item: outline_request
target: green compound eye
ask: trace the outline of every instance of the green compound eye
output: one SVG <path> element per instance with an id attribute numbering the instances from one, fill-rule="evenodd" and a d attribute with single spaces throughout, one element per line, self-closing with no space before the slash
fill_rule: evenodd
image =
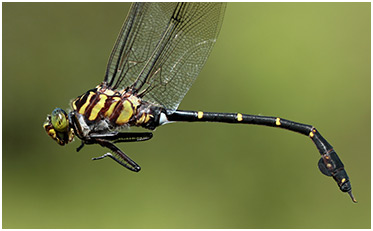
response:
<path id="1" fill-rule="evenodd" d="M 68 130 L 69 120 L 68 122 L 68 117 L 65 111 L 59 108 L 57 108 L 53 110 L 51 117 L 51 122 L 53 127 L 59 132 L 65 132 Z"/>

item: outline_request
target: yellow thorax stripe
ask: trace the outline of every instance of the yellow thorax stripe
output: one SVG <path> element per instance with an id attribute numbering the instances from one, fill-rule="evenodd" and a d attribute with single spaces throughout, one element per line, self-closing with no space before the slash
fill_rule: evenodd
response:
<path id="1" fill-rule="evenodd" d="M 126 100 L 122 103 L 123 107 L 116 121 L 116 124 L 121 125 L 127 123 L 132 116 L 134 111 L 133 112 L 132 104 L 127 100 Z"/>
<path id="2" fill-rule="evenodd" d="M 95 92 L 90 92 L 88 97 L 87 98 L 86 102 L 85 102 L 81 108 L 79 109 L 79 113 L 82 114 L 84 114 L 86 109 L 90 103 L 90 101 L 92 97 L 92 96 L 96 94 Z"/>
<path id="3" fill-rule="evenodd" d="M 114 110 L 114 109 L 119 101 L 120 101 L 121 98 L 119 97 L 113 97 L 112 99 L 114 102 L 113 101 L 109 107 L 109 109 L 105 112 L 104 117 L 110 117 L 112 114 Z"/>
<path id="4" fill-rule="evenodd" d="M 105 103 L 108 97 L 106 95 L 102 94 L 100 94 L 99 97 L 99 101 L 94 106 L 91 111 L 90 115 L 88 119 L 92 121 L 96 119 L 98 115 L 98 114 L 105 105 Z"/>

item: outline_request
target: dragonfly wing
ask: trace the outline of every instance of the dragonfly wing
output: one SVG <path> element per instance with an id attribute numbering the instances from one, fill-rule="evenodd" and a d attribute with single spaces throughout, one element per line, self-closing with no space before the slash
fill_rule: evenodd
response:
<path id="1" fill-rule="evenodd" d="M 135 3 L 132 7 L 129 15 L 122 28 L 110 57 L 104 82 L 113 89 L 122 89 L 128 86 L 132 92 L 143 94 L 143 99 L 170 109 L 175 110 L 193 83 L 205 63 L 220 30 L 225 9 L 225 3 L 177 3 L 169 2 L 167 3 Z"/>

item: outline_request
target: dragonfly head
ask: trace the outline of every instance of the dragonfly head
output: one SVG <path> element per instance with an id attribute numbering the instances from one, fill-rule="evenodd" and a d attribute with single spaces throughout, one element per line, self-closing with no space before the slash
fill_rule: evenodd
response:
<path id="1" fill-rule="evenodd" d="M 66 112 L 59 108 L 57 108 L 53 110 L 52 114 L 47 116 L 47 119 L 43 126 L 49 136 L 59 144 L 63 146 L 64 145 L 72 141 L 74 137 L 74 132 L 70 125 L 69 118 Z"/>

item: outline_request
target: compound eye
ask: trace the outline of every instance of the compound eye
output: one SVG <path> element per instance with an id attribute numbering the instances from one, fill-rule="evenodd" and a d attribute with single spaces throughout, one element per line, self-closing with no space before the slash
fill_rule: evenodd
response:
<path id="1" fill-rule="evenodd" d="M 69 120 L 68 122 L 68 117 L 65 111 L 59 108 L 57 108 L 53 110 L 51 117 L 51 122 L 53 127 L 59 132 L 65 132 L 68 130 Z"/>

